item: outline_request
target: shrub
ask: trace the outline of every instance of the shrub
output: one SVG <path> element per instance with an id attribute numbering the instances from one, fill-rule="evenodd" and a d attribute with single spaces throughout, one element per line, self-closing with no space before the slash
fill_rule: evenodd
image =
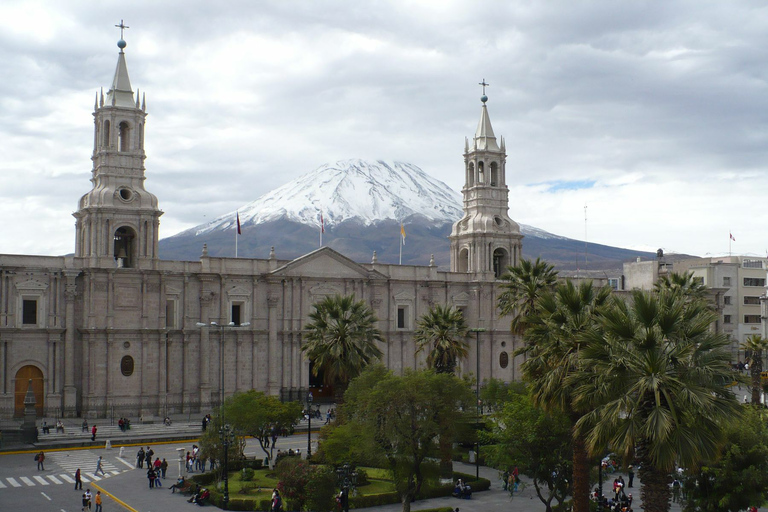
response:
<path id="1" fill-rule="evenodd" d="M 357 487 L 368 485 L 370 484 L 369 476 L 365 469 L 359 468 L 356 469 L 357 481 Z"/>
<path id="2" fill-rule="evenodd" d="M 253 480 L 255 473 L 255 471 L 251 468 L 243 468 L 241 472 L 241 480 L 245 482 L 249 482 Z"/>

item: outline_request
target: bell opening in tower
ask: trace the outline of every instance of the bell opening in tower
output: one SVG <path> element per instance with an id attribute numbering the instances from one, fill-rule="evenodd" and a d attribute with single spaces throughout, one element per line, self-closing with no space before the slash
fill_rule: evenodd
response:
<path id="1" fill-rule="evenodd" d="M 508 262 L 507 252 L 503 249 L 497 248 L 493 253 L 493 268 L 494 274 L 497 279 L 500 278 L 509 263 Z"/>
<path id="2" fill-rule="evenodd" d="M 136 236 L 134 231 L 128 227 L 120 227 L 115 231 L 114 238 L 114 252 L 116 263 L 118 268 L 133 268 L 134 247 L 134 243 Z"/>

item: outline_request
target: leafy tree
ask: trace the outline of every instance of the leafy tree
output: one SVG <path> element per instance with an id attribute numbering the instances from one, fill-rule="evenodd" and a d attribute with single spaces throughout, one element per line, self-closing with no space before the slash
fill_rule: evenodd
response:
<path id="1" fill-rule="evenodd" d="M 312 476 L 312 468 L 308 462 L 298 457 L 283 457 L 276 465 L 275 469 L 279 480 L 277 488 L 280 492 L 282 497 L 290 502 L 290 509 L 295 510 L 302 510 L 308 498 L 307 490 L 307 486 Z"/>
<path id="2" fill-rule="evenodd" d="M 437 304 L 421 317 L 414 333 L 414 339 L 418 353 L 424 350 L 428 350 L 427 365 L 438 373 L 454 373 L 458 360 L 467 356 L 469 346 L 464 340 L 467 334 L 467 326 L 461 311 L 451 306 L 445 306 Z"/>
<path id="3" fill-rule="evenodd" d="M 497 305 L 501 316 L 512 315 L 511 328 L 512 332 L 520 335 L 524 333 L 528 320 L 536 313 L 538 299 L 546 292 L 554 289 L 557 278 L 557 273 L 553 266 L 538 258 L 533 262 L 527 259 L 522 259 L 517 266 L 508 266 L 506 272 L 499 278 L 506 282 L 501 285 L 502 291 L 497 300 Z"/>
<path id="4" fill-rule="evenodd" d="M 749 366 L 751 381 L 751 403 L 758 406 L 761 402 L 761 392 L 762 388 L 761 381 L 761 376 L 763 369 L 763 353 L 768 347 L 768 340 L 763 338 L 759 335 L 752 335 L 742 343 L 741 348 L 751 353 Z"/>
<path id="5" fill-rule="evenodd" d="M 207 428 L 200 438 L 200 450 L 201 456 L 207 459 L 212 459 L 217 461 L 216 468 L 216 476 L 220 481 L 223 476 L 224 447 L 221 442 L 219 432 L 222 425 L 220 416 L 216 415 L 212 419 Z M 228 448 L 227 456 L 230 463 L 235 463 L 245 458 L 244 451 L 246 444 L 246 439 L 235 430 L 235 441 Z"/>
<path id="6" fill-rule="evenodd" d="M 267 395 L 253 389 L 243 393 L 238 393 L 226 399 L 222 411 L 225 421 L 231 425 L 237 432 L 251 436 L 258 441 L 266 457 L 271 460 L 274 452 L 274 443 L 267 449 L 267 441 L 271 436 L 273 428 L 279 429 L 292 427 L 299 421 L 302 415 L 302 404 L 298 402 L 282 402 L 276 397 Z M 220 418 L 216 421 L 221 422 Z"/>
<path id="7" fill-rule="evenodd" d="M 575 403 L 572 386 L 562 385 L 571 376 L 580 374 L 585 369 L 580 356 L 586 334 L 597 330 L 598 320 L 612 292 L 609 287 L 597 288 L 589 281 L 583 282 L 577 287 L 570 281 L 558 284 L 554 291 L 543 294 L 537 302 L 535 315 L 529 320 L 525 336 L 525 346 L 516 353 L 527 355 L 522 367 L 524 377 L 530 384 L 534 404 L 549 412 L 558 411 L 568 417 L 573 424 L 591 409 L 592 403 Z M 573 431 L 573 512 L 588 512 L 590 484 L 589 479 L 589 456 L 583 434 Z"/>
<path id="8" fill-rule="evenodd" d="M 768 429 L 763 412 L 749 407 L 744 413 L 743 418 L 727 422 L 724 426 L 726 443 L 717 459 L 707 462 L 697 470 L 688 472 L 683 481 L 686 498 L 683 512 L 739 512 L 753 505 L 758 506 L 765 504 L 768 491 Z"/>
<path id="9" fill-rule="evenodd" d="M 500 409 L 509 401 L 518 394 L 527 394 L 527 389 L 524 383 L 520 382 L 511 382 L 507 383 L 499 379 L 493 378 L 485 381 L 480 390 L 480 398 L 485 409 L 490 412 L 495 412 Z"/>
<path id="10" fill-rule="evenodd" d="M 313 364 L 313 372 L 317 377 L 322 371 L 326 385 L 335 387 L 337 403 L 341 403 L 345 391 L 350 381 L 361 373 L 363 369 L 378 360 L 383 354 L 375 343 L 383 341 L 380 330 L 374 326 L 378 320 L 364 301 L 355 301 L 354 295 L 344 296 L 337 295 L 325 298 L 314 306 L 314 310 L 309 316 L 311 321 L 304 327 L 307 331 L 305 337 L 307 341 L 301 349 Z"/>
<path id="11" fill-rule="evenodd" d="M 332 467 L 324 465 L 313 465 L 312 470 L 311 477 L 306 486 L 306 492 L 307 496 L 306 505 L 308 510 L 320 512 L 336 511 L 335 495 L 336 497 L 337 476 Z"/>
<path id="12" fill-rule="evenodd" d="M 599 330 L 585 332 L 581 356 L 584 371 L 565 381 L 566 386 L 575 386 L 576 407 L 599 404 L 577 422 L 577 430 L 586 436 L 590 448 L 596 451 L 607 445 L 628 460 L 638 460 L 644 510 L 648 512 L 665 512 L 669 510 L 671 474 L 677 464 L 687 468 L 694 468 L 704 461 L 716 459 L 718 449 L 723 439 L 721 423 L 739 417 L 740 408 L 733 394 L 726 386 L 732 381 L 729 342 L 726 336 L 712 332 L 710 326 L 717 316 L 703 300 L 694 300 L 682 293 L 662 289 L 656 292 L 634 291 L 630 302 L 616 298 L 601 316 Z"/>
<path id="13" fill-rule="evenodd" d="M 547 512 L 552 512 L 552 500 L 562 503 L 571 492 L 572 456 L 572 424 L 568 417 L 559 412 L 547 413 L 536 407 L 528 394 L 515 394 L 492 416 L 491 427 L 487 440 L 491 444 L 486 449 L 488 459 L 494 467 L 510 469 L 517 465 L 521 472 L 531 478 L 539 499 L 545 504 Z"/>
<path id="14" fill-rule="evenodd" d="M 392 471 L 396 489 L 400 496 L 404 512 L 410 512 L 410 504 L 430 476 L 428 459 L 436 454 L 435 442 L 439 436 L 451 435 L 462 415 L 460 407 L 475 402 L 465 381 L 448 374 L 438 374 L 428 370 L 418 371 L 408 370 L 400 377 L 378 365 L 368 369 L 349 386 L 339 417 L 340 426 L 333 426 L 321 447 L 324 457 L 332 462 L 359 462 L 352 457 L 364 447 L 368 452 L 366 459 L 376 459 Z M 343 443 L 335 440 L 337 432 L 343 437 Z M 326 450 L 325 443 L 333 445 L 332 450 Z M 349 449 L 344 452 L 345 444 Z"/>

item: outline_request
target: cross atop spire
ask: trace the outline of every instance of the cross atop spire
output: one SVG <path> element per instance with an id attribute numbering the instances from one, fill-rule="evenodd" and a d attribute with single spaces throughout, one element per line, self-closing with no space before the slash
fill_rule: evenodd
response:
<path id="1" fill-rule="evenodd" d="M 129 26 L 124 25 L 124 22 L 121 18 L 121 23 L 118 25 L 116 25 L 114 26 L 120 28 L 121 32 L 120 38 L 121 40 L 124 39 L 124 30 L 130 28 Z"/>
<path id="2" fill-rule="evenodd" d="M 483 78 L 482 82 L 478 83 L 479 86 L 480 84 L 483 88 L 483 95 L 485 95 L 485 88 L 488 86 L 490 86 L 490 84 L 485 82 L 485 79 Z M 128 28 L 127 26 L 126 28 Z"/>

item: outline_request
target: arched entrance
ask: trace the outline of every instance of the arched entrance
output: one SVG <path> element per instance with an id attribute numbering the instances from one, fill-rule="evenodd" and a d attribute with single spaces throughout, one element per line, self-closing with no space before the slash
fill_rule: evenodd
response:
<path id="1" fill-rule="evenodd" d="M 22 366 L 16 374 L 15 380 L 14 409 L 14 417 L 24 417 L 24 400 L 30 380 L 32 381 L 32 388 L 36 401 L 36 411 L 38 417 L 42 417 L 44 409 L 44 382 L 42 370 L 32 365 Z"/>

